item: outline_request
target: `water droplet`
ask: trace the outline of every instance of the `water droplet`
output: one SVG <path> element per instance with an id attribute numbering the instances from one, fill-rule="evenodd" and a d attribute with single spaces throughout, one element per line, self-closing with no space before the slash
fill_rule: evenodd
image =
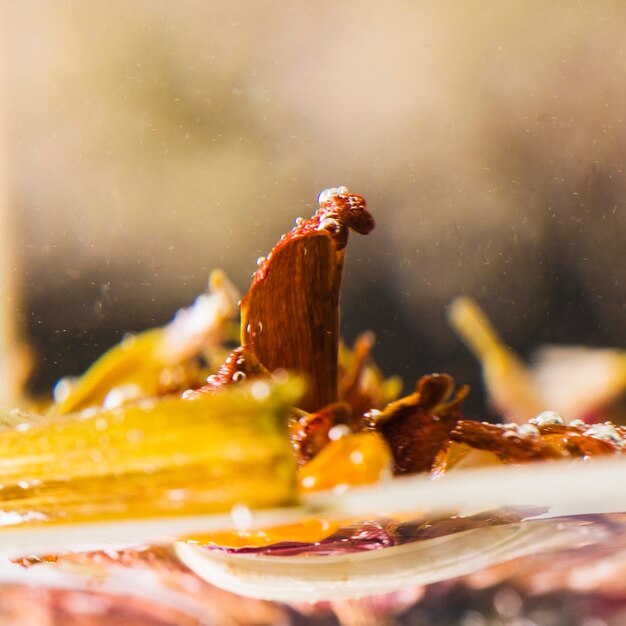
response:
<path id="1" fill-rule="evenodd" d="M 529 420 L 529 424 L 534 424 L 538 426 L 549 425 L 564 425 L 565 421 L 562 416 L 558 413 L 554 411 L 544 411 L 535 417 Z"/>
<path id="2" fill-rule="evenodd" d="M 73 379 L 66 377 L 59 380 L 55 386 L 53 390 L 53 398 L 56 403 L 60 403 L 64 401 L 70 394 L 72 389 L 72 385 Z"/>
<path id="3" fill-rule="evenodd" d="M 318 202 L 320 205 L 330 200 L 333 196 L 349 194 L 348 188 L 344 186 L 337 186 L 339 187 L 329 188 L 324 190 L 319 193 L 318 198 Z"/>
<path id="4" fill-rule="evenodd" d="M 614 426 L 611 424 L 603 423 L 605 424 L 593 424 L 582 434 L 585 436 L 592 436 L 604 440 L 618 443 L 622 443 L 622 438 Z"/>
<path id="5" fill-rule="evenodd" d="M 517 431 L 521 436 L 537 437 L 541 435 L 538 429 L 535 425 L 529 423 L 527 424 L 523 424 L 518 427 Z"/>
<path id="6" fill-rule="evenodd" d="M 107 409 L 112 409 L 121 406 L 131 400 L 136 399 L 144 395 L 141 388 L 135 384 L 127 384 L 112 388 L 106 396 L 103 402 L 103 407 Z"/>

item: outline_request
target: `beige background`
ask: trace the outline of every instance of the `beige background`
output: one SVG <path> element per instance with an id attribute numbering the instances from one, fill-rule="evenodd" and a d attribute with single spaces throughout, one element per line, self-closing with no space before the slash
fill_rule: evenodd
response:
<path id="1" fill-rule="evenodd" d="M 203 289 L 209 269 L 220 266 L 245 290 L 256 261 L 299 215 L 310 214 L 321 188 L 343 184 L 366 197 L 379 225 L 369 238 L 352 237 L 345 283 L 344 324 L 350 338 L 361 328 L 373 328 L 379 335 L 378 353 L 387 370 L 399 371 L 409 382 L 425 371 L 446 369 L 476 384 L 476 366 L 445 324 L 445 306 L 459 292 L 477 296 L 511 344 L 525 351 L 546 340 L 624 346 L 625 279 L 626 9 L 622 2 L 381 2 L 163 1 L 1 1 L 2 144 L 8 205 L 15 223 L 20 281 L 26 299 L 21 312 L 40 356 L 37 379 L 42 386 L 64 373 L 75 373 L 124 332 L 160 323 Z"/>

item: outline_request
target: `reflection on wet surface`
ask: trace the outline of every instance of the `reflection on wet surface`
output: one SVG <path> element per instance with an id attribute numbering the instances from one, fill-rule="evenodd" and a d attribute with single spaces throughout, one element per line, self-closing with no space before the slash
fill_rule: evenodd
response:
<path id="1" fill-rule="evenodd" d="M 485 626 L 489 624 L 524 626 L 540 625 L 609 626 L 620 624 L 626 612 L 626 513 L 520 520 L 524 513 L 510 510 L 470 516 L 398 521 L 383 520 L 346 527 L 307 550 L 302 546 L 278 545 L 261 557 L 239 556 L 247 561 L 291 562 L 305 578 L 306 561 L 325 562 L 341 554 L 365 555 L 370 563 L 356 561 L 356 576 L 367 577 L 368 566 L 377 568 L 382 591 L 386 579 L 412 561 L 415 573 L 428 563 L 432 584 L 414 583 L 408 575 L 406 584 L 386 593 L 372 592 L 344 597 L 331 594 L 312 603 L 295 585 L 292 597 L 276 602 L 238 595 L 211 585 L 183 564 L 171 549 L 154 548 L 88 553 L 59 557 L 53 564 L 34 559 L 2 564 L 0 572 L 4 584 L 0 593 L 3 623 L 18 626 L 34 623 L 55 625 L 69 622 L 87 626 L 138 624 L 148 626 L 216 624 L 259 625 L 263 624 L 326 625 L 340 620 L 343 625 L 369 624 Z M 390 559 L 389 555 L 408 546 L 414 552 Z M 450 574 L 437 579 L 437 569 Z"/>

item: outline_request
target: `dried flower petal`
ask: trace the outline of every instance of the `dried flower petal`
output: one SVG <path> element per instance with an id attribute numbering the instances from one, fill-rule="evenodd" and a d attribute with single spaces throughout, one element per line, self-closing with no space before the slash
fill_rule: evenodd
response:
<path id="1" fill-rule="evenodd" d="M 395 460 L 394 473 L 399 474 L 421 472 L 430 470 L 436 457 L 448 438 L 449 434 L 460 419 L 462 403 L 469 389 L 465 387 L 460 388 L 453 400 L 447 403 L 453 388 L 453 381 L 450 376 L 443 374 L 433 374 L 420 379 L 415 393 L 390 404 L 380 413 L 371 417 L 368 427 L 381 433 L 391 448 Z"/>
<path id="2" fill-rule="evenodd" d="M 511 428 L 507 426 L 462 420 L 458 422 L 455 428 L 450 435 L 450 441 L 469 446 L 474 449 L 491 452 L 499 457 L 504 463 L 517 463 L 566 457 L 592 457 L 623 453 L 625 429 L 608 423 L 595 425 L 594 429 L 568 424 L 549 423 L 534 425 L 530 429 L 525 425 Z"/>
<path id="3" fill-rule="evenodd" d="M 243 382 L 247 380 L 262 377 L 269 377 L 270 373 L 259 361 L 251 346 L 247 345 L 233 350 L 215 374 L 208 377 L 207 384 L 196 390 L 189 390 L 184 393 L 184 399 L 192 399 L 202 396 L 204 393 L 216 390 L 227 384 Z"/>
<path id="4" fill-rule="evenodd" d="M 397 399 L 402 387 L 402 380 L 397 376 L 385 379 L 380 371 L 371 358 L 371 353 L 375 340 L 374 333 L 366 332 L 358 336 L 351 350 L 341 343 L 339 349 L 339 399 L 352 407 L 352 419 L 351 426 L 357 430 L 361 425 L 363 415 L 368 411 L 381 409 L 390 402 Z"/>
<path id="5" fill-rule="evenodd" d="M 304 413 L 293 419 L 290 425 L 290 438 L 299 466 L 304 465 L 312 459 L 331 441 L 330 432 L 333 427 L 341 424 L 345 425 L 349 423 L 351 416 L 350 406 L 344 403 L 333 403 L 312 414 Z"/>
<path id="6" fill-rule="evenodd" d="M 350 228 L 362 234 L 368 233 L 375 225 L 363 199 L 341 188 L 320 196 L 320 209 L 309 219 L 301 220 L 293 230 L 282 238 L 266 259 L 262 259 L 249 291 L 241 302 L 242 324 L 242 345 L 252 344 L 261 363 L 270 371 L 280 368 L 299 373 L 307 378 L 309 389 L 300 408 L 312 412 L 337 400 L 338 372 L 337 368 L 339 308 L 339 294 L 345 249 Z"/>
<path id="7" fill-rule="evenodd" d="M 228 325 L 236 313 L 237 292 L 222 271 L 215 271 L 211 274 L 208 294 L 201 295 L 191 307 L 179 311 L 171 322 L 165 326 L 125 337 L 120 343 L 109 350 L 90 367 L 84 375 L 74 382 L 65 379 L 58 384 L 55 393 L 57 401 L 51 410 L 52 414 L 59 415 L 78 411 L 90 407 L 105 406 L 112 408 L 143 398 L 156 396 L 183 390 L 189 386 L 198 386 L 202 380 L 198 366 L 192 360 L 201 353 L 215 351 L 221 346 Z"/>
<path id="8" fill-rule="evenodd" d="M 458 421 L 450 436 L 451 441 L 466 444 L 476 449 L 490 451 L 506 462 L 514 463 L 528 461 L 558 458 L 560 454 L 540 438 L 524 436 L 513 430 L 503 429 L 501 426 L 487 423 L 467 420 Z"/>

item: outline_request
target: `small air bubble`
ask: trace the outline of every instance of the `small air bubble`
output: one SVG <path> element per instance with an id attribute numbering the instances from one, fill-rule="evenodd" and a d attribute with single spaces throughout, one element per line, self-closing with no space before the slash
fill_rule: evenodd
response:
<path id="1" fill-rule="evenodd" d="M 56 403 L 60 403 L 64 401 L 70 394 L 72 389 L 72 380 L 66 377 L 58 381 L 53 390 L 53 398 Z"/>
<path id="2" fill-rule="evenodd" d="M 315 484 L 317 479 L 313 476 L 307 476 L 302 479 L 301 483 L 302 487 L 308 489 L 312 488 Z"/>
<path id="3" fill-rule="evenodd" d="M 286 383 L 289 377 L 288 372 L 282 368 L 278 368 L 272 373 L 272 377 L 275 382 L 279 384 L 283 384 Z"/>
<path id="4" fill-rule="evenodd" d="M 538 426 L 551 425 L 564 425 L 565 421 L 562 416 L 558 412 L 548 410 L 541 413 L 534 418 L 530 419 L 528 423 L 534 424 Z"/>
<path id="5" fill-rule="evenodd" d="M 337 186 L 339 187 L 330 188 L 323 190 L 318 196 L 318 202 L 320 205 L 330 200 L 333 196 L 349 194 L 348 188 L 344 186 Z"/>
<path id="6" fill-rule="evenodd" d="M 166 492 L 166 495 L 169 500 L 175 502 L 179 502 L 185 499 L 188 494 L 188 490 L 184 489 L 173 489 Z"/>
<path id="7" fill-rule="evenodd" d="M 121 385 L 110 390 L 103 401 L 103 407 L 107 409 L 116 408 L 131 400 L 135 400 L 143 395 L 142 389 L 138 385 L 130 383 L 132 384 Z"/>
<path id="8" fill-rule="evenodd" d="M 238 504 L 233 506 L 231 510 L 231 518 L 235 527 L 238 529 L 242 530 L 250 527 L 252 523 L 252 515 L 248 507 L 242 504 Z"/>
<path id="9" fill-rule="evenodd" d="M 335 231 L 339 230 L 340 224 L 335 218 L 327 217 L 320 221 L 319 226 L 318 224 L 317 230 L 322 230 L 331 229 Z"/>
<path id="10" fill-rule="evenodd" d="M 524 436 L 533 437 L 537 437 L 541 435 L 538 429 L 535 425 L 529 423 L 527 424 L 523 424 L 518 427 L 517 431 L 520 435 Z"/>
<path id="11" fill-rule="evenodd" d="M 465 613 L 461 622 L 461 626 L 487 626 L 487 621 L 485 617 L 477 611 L 472 610 Z"/>
<path id="12" fill-rule="evenodd" d="M 268 384 L 262 381 L 257 381 L 252 384 L 250 391 L 252 396 L 255 400 L 260 401 L 265 400 L 269 396 L 270 390 Z"/>
<path id="13" fill-rule="evenodd" d="M 144 432 L 138 429 L 130 429 L 126 434 L 126 438 L 129 443 L 133 444 L 138 443 L 144 438 Z"/>
<path id="14" fill-rule="evenodd" d="M 122 349 L 127 350 L 131 349 L 135 345 L 136 341 L 136 335 L 132 333 L 128 333 L 124 335 L 124 336 L 120 345 Z"/>
<path id="15" fill-rule="evenodd" d="M 343 424 L 337 424 L 330 429 L 328 433 L 329 439 L 333 441 L 337 440 L 351 433 L 351 429 L 347 425 Z"/>
<path id="16" fill-rule="evenodd" d="M 234 382 L 238 382 L 246 379 L 247 377 L 245 373 L 241 371 L 237 371 L 232 375 L 232 379 L 230 379 Z"/>
<path id="17" fill-rule="evenodd" d="M 94 463 L 101 463 L 103 460 L 103 455 L 100 451 L 96 450 L 93 450 L 90 455 L 91 459 Z"/>
<path id="18" fill-rule="evenodd" d="M 616 428 L 611 424 L 603 423 L 605 424 L 593 424 L 582 434 L 585 436 L 591 436 L 600 439 L 617 443 L 621 443 L 622 438 Z"/>
<path id="19" fill-rule="evenodd" d="M 499 614 L 503 617 L 510 619 L 517 617 L 521 613 L 523 606 L 523 602 L 519 594 L 513 588 L 502 588 L 496 592 L 493 601 L 494 607 Z"/>
<path id="20" fill-rule="evenodd" d="M 362 464 L 364 460 L 364 456 L 362 452 L 357 450 L 351 452 L 349 456 L 351 463 L 357 465 Z"/>
<path id="21" fill-rule="evenodd" d="M 96 415 L 101 411 L 98 407 L 89 407 L 87 408 L 82 410 L 79 414 L 82 419 L 88 419 Z"/>

